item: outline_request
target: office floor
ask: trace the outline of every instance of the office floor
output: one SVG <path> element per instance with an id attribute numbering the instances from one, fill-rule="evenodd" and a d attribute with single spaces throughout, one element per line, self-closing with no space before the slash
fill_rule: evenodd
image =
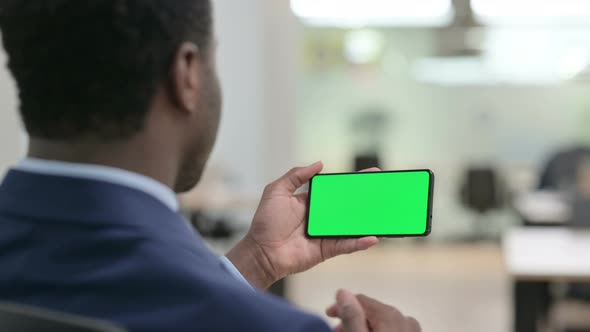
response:
<path id="1" fill-rule="evenodd" d="M 453 246 L 431 245 L 418 246 L 405 244 L 401 246 L 390 243 L 386 243 L 375 249 L 355 255 L 337 258 L 303 274 L 291 277 L 288 286 L 288 296 L 290 300 L 309 311 L 323 315 L 323 309 L 333 302 L 333 296 L 338 288 L 346 288 L 373 296 L 395 305 L 405 313 L 414 316 L 422 323 L 423 331 L 450 332 L 504 332 L 510 330 L 511 322 L 510 282 L 504 270 L 500 248 L 492 245 L 457 245 Z"/>

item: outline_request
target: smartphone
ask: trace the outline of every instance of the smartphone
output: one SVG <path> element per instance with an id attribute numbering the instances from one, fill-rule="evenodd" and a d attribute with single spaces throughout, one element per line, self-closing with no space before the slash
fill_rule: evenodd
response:
<path id="1" fill-rule="evenodd" d="M 377 236 L 382 237 L 421 237 L 428 236 L 431 231 L 431 226 L 434 180 L 434 173 L 430 170 L 410 170 L 406 171 L 388 171 L 368 173 L 355 173 L 321 174 L 311 178 L 309 190 L 309 205 L 307 229 L 307 235 L 312 238 Z"/>

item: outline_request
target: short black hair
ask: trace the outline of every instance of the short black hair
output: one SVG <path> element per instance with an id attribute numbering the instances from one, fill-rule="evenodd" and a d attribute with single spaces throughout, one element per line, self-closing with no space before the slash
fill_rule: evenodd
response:
<path id="1" fill-rule="evenodd" d="M 68 140 L 87 136 L 113 139 L 128 138 L 142 129 L 152 100 L 159 86 L 168 80 L 173 60 L 181 43 L 187 41 L 195 42 L 205 57 L 212 40 L 212 10 L 210 0 L 0 0 L 0 25 L 4 46 L 8 54 L 8 66 L 17 83 L 20 100 L 20 111 L 26 128 L 31 137 L 55 140 Z"/>

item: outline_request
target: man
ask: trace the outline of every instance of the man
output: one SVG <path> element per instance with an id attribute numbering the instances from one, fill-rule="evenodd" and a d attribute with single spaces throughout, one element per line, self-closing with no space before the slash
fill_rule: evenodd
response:
<path id="1" fill-rule="evenodd" d="M 303 233 L 307 196 L 293 193 L 323 168 L 321 163 L 293 170 L 266 188 L 249 234 L 221 260 L 213 256 L 180 215 L 174 193 L 187 191 L 197 184 L 215 140 L 220 115 L 221 97 L 214 67 L 214 44 L 210 0 L 4 0 L 0 6 L 0 25 L 11 71 L 19 89 L 21 117 L 31 138 L 29 157 L 8 173 L 0 188 L 0 299 L 114 321 L 133 331 L 330 331 L 324 322 L 253 288 L 264 289 L 282 277 L 308 269 L 330 257 L 367 249 L 379 241 L 372 237 L 356 240 L 308 240 Z M 417 322 L 372 299 L 339 290 L 335 304 L 326 313 L 341 319 L 343 331 L 419 331 Z"/>

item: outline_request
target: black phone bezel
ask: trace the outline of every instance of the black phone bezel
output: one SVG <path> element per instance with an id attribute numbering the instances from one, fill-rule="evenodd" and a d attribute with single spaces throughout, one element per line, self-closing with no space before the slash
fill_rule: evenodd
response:
<path id="1" fill-rule="evenodd" d="M 306 220 L 306 228 L 305 232 L 307 237 L 312 239 L 343 238 L 359 238 L 375 236 L 381 238 L 413 238 L 426 237 L 431 234 L 432 228 L 432 221 L 433 203 L 434 189 L 435 175 L 433 171 L 429 169 L 415 169 L 413 170 L 396 170 L 372 172 L 356 172 L 330 173 L 318 174 L 310 179 L 308 194 Z M 309 227 L 313 181 L 316 177 L 323 176 L 355 175 L 363 176 L 362 175 L 385 173 L 408 173 L 410 172 L 427 172 L 430 177 L 428 198 L 427 217 L 426 224 L 427 222 L 426 231 L 422 234 L 391 234 L 387 235 L 381 234 L 355 235 L 309 235 Z"/>

